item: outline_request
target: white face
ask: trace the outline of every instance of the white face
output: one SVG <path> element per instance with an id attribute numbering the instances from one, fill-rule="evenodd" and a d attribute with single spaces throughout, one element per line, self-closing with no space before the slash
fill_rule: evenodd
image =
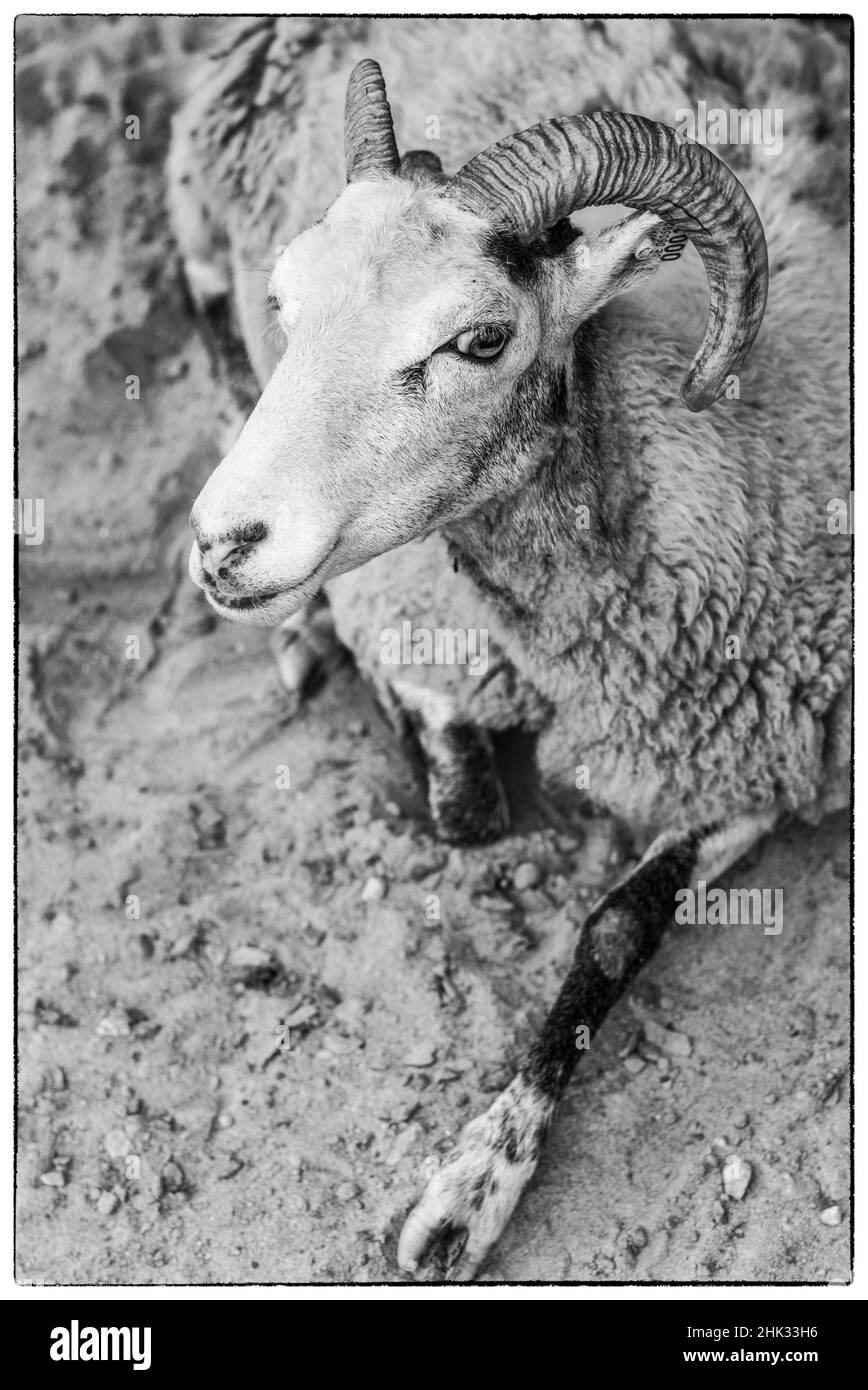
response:
<path id="1" fill-rule="evenodd" d="M 234 447 L 215 471 L 194 505 L 191 521 L 197 540 L 190 559 L 191 576 L 221 615 L 242 621 L 275 625 L 310 600 L 327 580 L 519 486 L 532 463 L 558 383 L 563 398 L 563 369 L 576 320 L 576 269 L 568 256 L 544 262 L 530 284 L 518 281 L 492 249 L 484 221 L 455 207 L 437 189 L 391 180 L 350 184 L 319 223 L 299 236 L 276 261 L 271 287 L 280 307 L 287 348 Z"/>

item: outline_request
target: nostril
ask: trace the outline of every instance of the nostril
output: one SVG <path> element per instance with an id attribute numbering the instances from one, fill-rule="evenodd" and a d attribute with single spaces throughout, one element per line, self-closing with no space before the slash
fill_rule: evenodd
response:
<path id="1" fill-rule="evenodd" d="M 267 534 L 267 528 L 263 523 L 247 524 L 211 542 L 200 540 L 199 544 L 203 567 L 212 578 L 225 580 L 236 567 L 245 559 L 248 554 Z"/>

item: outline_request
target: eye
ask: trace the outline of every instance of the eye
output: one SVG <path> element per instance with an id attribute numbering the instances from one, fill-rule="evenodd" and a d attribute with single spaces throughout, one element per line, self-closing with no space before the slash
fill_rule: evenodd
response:
<path id="1" fill-rule="evenodd" d="M 503 350 L 509 338 L 509 333 L 502 325 L 490 324 L 467 330 L 458 335 L 454 341 L 455 350 L 463 356 L 481 360 L 488 360 L 497 357 Z"/>

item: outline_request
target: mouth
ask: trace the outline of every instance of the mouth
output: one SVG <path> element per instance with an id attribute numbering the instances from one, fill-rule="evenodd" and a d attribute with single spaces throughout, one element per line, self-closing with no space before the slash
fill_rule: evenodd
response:
<path id="1" fill-rule="evenodd" d="M 313 598 L 320 589 L 326 567 L 340 544 L 340 537 L 319 563 L 305 578 L 286 588 L 260 592 L 256 594 L 236 597 L 220 596 L 204 572 L 194 573 L 191 565 L 191 575 L 198 586 L 202 588 L 211 607 L 223 617 L 234 621 L 273 626 L 289 617 Z"/>
<path id="2" fill-rule="evenodd" d="M 246 611 L 255 610 L 266 605 L 283 593 L 290 592 L 278 590 L 264 593 L 254 596 L 231 599 L 217 599 L 210 589 L 206 589 L 206 596 L 211 600 L 215 607 L 232 611 Z"/>

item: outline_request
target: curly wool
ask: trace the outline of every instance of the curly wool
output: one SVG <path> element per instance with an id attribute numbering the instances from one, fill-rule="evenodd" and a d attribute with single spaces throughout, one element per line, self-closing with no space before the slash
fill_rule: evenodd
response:
<path id="1" fill-rule="evenodd" d="M 435 539 L 376 561 L 330 586 L 339 633 L 369 670 L 381 628 L 429 618 L 432 626 L 482 625 L 551 715 L 539 741 L 540 770 L 553 782 L 571 786 L 576 763 L 589 765 L 593 797 L 640 833 L 771 806 L 813 817 L 846 802 L 849 778 L 850 542 L 827 528 L 829 501 L 849 496 L 847 56 L 825 31 L 790 21 L 383 21 L 243 20 L 183 120 L 211 182 L 200 192 L 211 207 L 227 207 L 226 222 L 202 255 L 228 254 L 228 275 L 271 260 L 274 248 L 317 218 L 343 185 L 342 108 L 346 74 L 358 57 L 374 55 L 384 68 L 400 146 L 434 148 L 450 173 L 492 140 L 552 115 L 607 107 L 636 112 L 672 124 L 701 98 L 710 106 L 780 108 L 784 114 L 783 146 L 776 156 L 755 145 L 717 148 L 746 185 L 766 229 L 771 274 L 767 315 L 733 398 L 693 417 L 678 402 L 678 386 L 705 319 L 707 292 L 700 263 L 692 250 L 644 289 L 604 309 L 593 323 L 593 369 L 573 382 L 568 426 L 541 444 L 534 482 L 446 529 L 448 551 Z M 457 669 L 433 676 L 480 723 L 502 727 L 505 711 L 487 712 L 467 673 Z M 589 529 L 575 525 L 581 507 L 588 508 Z M 598 215 L 587 211 L 577 219 L 590 228 Z M 519 698 L 514 722 L 527 715 Z"/>

